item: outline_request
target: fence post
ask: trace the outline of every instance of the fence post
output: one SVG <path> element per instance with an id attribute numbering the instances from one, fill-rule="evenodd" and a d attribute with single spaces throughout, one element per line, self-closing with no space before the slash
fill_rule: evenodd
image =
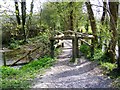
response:
<path id="1" fill-rule="evenodd" d="M 51 46 L 50 47 L 51 51 L 50 56 L 51 54 L 51 58 L 54 58 L 54 42 L 55 40 L 54 39 L 50 39 Z"/>
<path id="2" fill-rule="evenodd" d="M 94 42 L 92 38 L 91 43 L 92 41 L 91 48 L 91 56 L 93 59 L 94 53 Z"/>
<path id="3" fill-rule="evenodd" d="M 64 47 L 64 42 L 62 42 L 62 47 Z"/>
<path id="4" fill-rule="evenodd" d="M 4 66 L 6 66 L 6 61 L 5 56 L 5 52 L 3 52 L 3 58 Z"/>
<path id="5" fill-rule="evenodd" d="M 76 50 L 76 57 L 79 58 L 79 47 L 78 42 L 78 38 L 75 34 L 75 44 L 76 48 L 75 46 Z"/>
<path id="6" fill-rule="evenodd" d="M 76 41 L 74 36 L 72 39 L 72 62 L 75 62 L 76 56 Z"/>

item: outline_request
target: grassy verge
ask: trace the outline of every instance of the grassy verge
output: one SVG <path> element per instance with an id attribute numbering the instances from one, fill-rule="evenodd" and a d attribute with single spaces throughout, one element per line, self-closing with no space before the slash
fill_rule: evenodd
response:
<path id="1" fill-rule="evenodd" d="M 103 51 L 99 49 L 95 49 L 94 54 L 94 55 L 92 58 L 90 55 L 90 47 L 85 44 L 83 44 L 82 46 L 81 44 L 80 50 L 86 57 L 93 61 L 98 61 L 98 62 L 101 66 L 103 68 L 107 70 L 108 71 L 112 71 L 115 67 L 116 69 L 116 64 L 114 64 L 110 63 L 110 61 L 109 57 L 105 56 L 104 52 L 101 52 Z"/>
<path id="2" fill-rule="evenodd" d="M 3 89 L 9 90 L 7 89 L 12 88 L 12 90 L 18 90 L 20 89 L 18 88 L 23 88 L 19 90 L 23 90 L 24 88 L 25 90 L 30 87 L 31 83 L 31 82 L 35 77 L 37 74 L 42 74 L 44 70 L 50 67 L 50 65 L 51 67 L 54 61 L 55 63 L 55 60 L 48 57 L 43 57 L 45 58 L 41 58 L 37 60 L 33 61 L 30 63 L 26 65 L 19 69 L 12 68 L 8 67 L 3 67 L 5 66 L 0 67 L 0 69 L 2 76 L 0 80 L 1 84 L 0 82 L 0 87 Z"/>
<path id="3" fill-rule="evenodd" d="M 110 58 L 106 56 L 105 56 L 104 52 L 103 52 L 99 49 L 95 49 L 94 55 L 92 58 L 90 55 L 90 50 L 89 46 L 85 45 L 87 44 L 82 44 L 84 45 L 81 45 L 80 50 L 86 57 L 93 61 L 97 61 L 100 65 L 100 67 L 105 71 L 103 73 L 109 76 L 110 78 L 115 79 L 115 82 L 113 82 L 113 87 L 115 87 L 116 89 L 116 87 L 120 88 L 120 72 L 117 72 L 119 71 L 114 69 L 118 66 L 114 63 L 115 64 L 111 63 L 110 62 Z"/>

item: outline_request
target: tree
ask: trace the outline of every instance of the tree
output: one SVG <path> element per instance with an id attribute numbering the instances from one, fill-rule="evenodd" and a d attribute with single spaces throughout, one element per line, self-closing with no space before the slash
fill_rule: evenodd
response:
<path id="1" fill-rule="evenodd" d="M 97 41 L 97 33 L 96 28 L 97 30 L 96 25 L 96 21 L 95 20 L 93 11 L 91 5 L 90 1 L 84 3 L 86 4 L 86 5 L 89 18 L 91 27 L 92 28 L 92 32 L 95 38 L 93 42 L 94 43 L 98 42 Z"/>
<path id="2" fill-rule="evenodd" d="M 102 26 L 103 25 L 107 11 L 106 9 L 107 5 L 106 0 L 103 2 L 103 11 L 101 19 Z"/>
<path id="3" fill-rule="evenodd" d="M 109 0 L 109 4 L 110 16 L 110 31 L 112 35 L 111 34 L 111 38 L 107 52 L 108 57 L 110 57 L 111 61 L 110 59 L 111 63 L 113 63 L 115 62 L 115 54 L 116 56 L 115 49 L 117 41 L 117 26 L 118 12 L 118 2 L 110 2 Z"/>
<path id="4" fill-rule="evenodd" d="M 118 69 L 120 69 L 120 24 L 118 27 L 118 58 L 117 63 L 118 65 Z M 119 21 L 119 23 L 120 23 L 120 22 Z"/>
<path id="5" fill-rule="evenodd" d="M 69 5 L 71 8 L 70 8 L 69 21 L 70 25 L 69 23 L 69 30 L 72 30 L 72 32 L 74 28 L 73 27 L 73 2 L 70 2 Z"/>
<path id="6" fill-rule="evenodd" d="M 117 64 L 119 71 L 120 69 L 120 16 L 119 18 L 118 21 L 119 19 L 118 26 L 118 57 Z"/>
<path id="7" fill-rule="evenodd" d="M 25 43 L 26 41 L 26 32 L 25 28 L 26 16 L 26 0 L 22 0 L 21 4 L 22 16 L 22 28 L 24 39 Z"/>
<path id="8" fill-rule="evenodd" d="M 102 48 L 103 41 L 102 40 L 102 34 L 103 26 L 106 27 L 107 25 L 106 26 L 107 22 L 106 24 L 107 21 L 105 20 L 107 17 L 107 4 L 106 0 L 104 0 L 103 3 L 103 11 L 101 19 L 101 23 L 102 29 L 101 27 L 100 31 L 99 44 L 98 48 Z M 106 43 L 106 40 L 105 41 Z"/>
<path id="9" fill-rule="evenodd" d="M 16 17 L 18 25 L 22 24 L 21 23 L 20 19 L 19 8 L 18 1 L 16 0 L 14 1 L 15 5 L 15 9 Z"/>

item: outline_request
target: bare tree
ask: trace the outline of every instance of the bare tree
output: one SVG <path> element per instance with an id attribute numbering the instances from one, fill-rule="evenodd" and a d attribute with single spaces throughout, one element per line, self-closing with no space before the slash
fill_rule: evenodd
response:
<path id="1" fill-rule="evenodd" d="M 118 25 L 118 60 L 117 61 L 119 61 L 117 63 L 118 64 L 118 68 L 120 70 L 120 25 Z M 119 4 L 120 5 L 120 4 Z M 119 7 L 120 7 L 120 6 Z M 119 18 L 120 18 L 120 17 Z M 120 19 L 119 20 L 120 20 Z M 120 22 L 119 22 L 120 23 Z"/>
<path id="2" fill-rule="evenodd" d="M 20 19 L 19 8 L 18 1 L 16 0 L 14 1 L 15 5 L 15 9 L 16 17 L 18 25 L 22 24 L 21 23 Z"/>
<path id="3" fill-rule="evenodd" d="M 102 25 L 103 25 L 107 11 L 106 9 L 107 5 L 106 0 L 103 2 L 103 11 L 101 21 Z"/>
<path id="4" fill-rule="evenodd" d="M 71 8 L 70 9 L 70 14 L 69 18 L 70 24 L 69 25 L 69 29 L 73 31 L 73 2 L 70 2 L 69 4 Z"/>
<path id="5" fill-rule="evenodd" d="M 20 0 L 22 1 L 21 4 L 22 16 L 22 28 L 24 39 L 25 43 L 26 41 L 26 32 L 25 28 L 26 16 L 26 0 Z"/>
<path id="6" fill-rule="evenodd" d="M 110 58 L 112 63 L 116 62 L 115 61 L 115 57 L 116 53 L 115 55 L 115 49 L 117 41 L 117 26 L 118 12 L 118 2 L 110 2 L 109 0 L 109 5 L 110 15 L 111 13 L 110 18 L 110 31 L 112 35 L 111 36 L 111 40 L 109 44 L 108 51 L 107 49 L 107 54 Z"/>
<path id="7" fill-rule="evenodd" d="M 91 27 L 92 28 L 92 32 L 95 38 L 96 43 L 97 42 L 97 38 L 96 25 L 96 21 L 95 20 L 93 11 L 91 5 L 90 1 L 84 3 L 86 4 L 86 5 L 89 18 Z"/>

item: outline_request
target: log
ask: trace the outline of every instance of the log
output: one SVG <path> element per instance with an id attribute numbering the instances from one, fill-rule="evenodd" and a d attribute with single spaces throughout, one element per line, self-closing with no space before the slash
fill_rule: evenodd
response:
<path id="1" fill-rule="evenodd" d="M 26 62 L 24 63 L 20 63 L 12 65 L 5 65 L 8 66 L 16 66 L 28 64 L 30 62 Z"/>
<path id="2" fill-rule="evenodd" d="M 23 59 L 35 51 L 41 47 L 38 47 L 36 48 L 32 50 L 33 49 L 29 50 L 30 51 L 26 53 L 28 54 L 26 54 L 22 57 L 17 60 L 12 64 L 10 65 L 12 66 L 16 65 L 15 64 Z"/>

